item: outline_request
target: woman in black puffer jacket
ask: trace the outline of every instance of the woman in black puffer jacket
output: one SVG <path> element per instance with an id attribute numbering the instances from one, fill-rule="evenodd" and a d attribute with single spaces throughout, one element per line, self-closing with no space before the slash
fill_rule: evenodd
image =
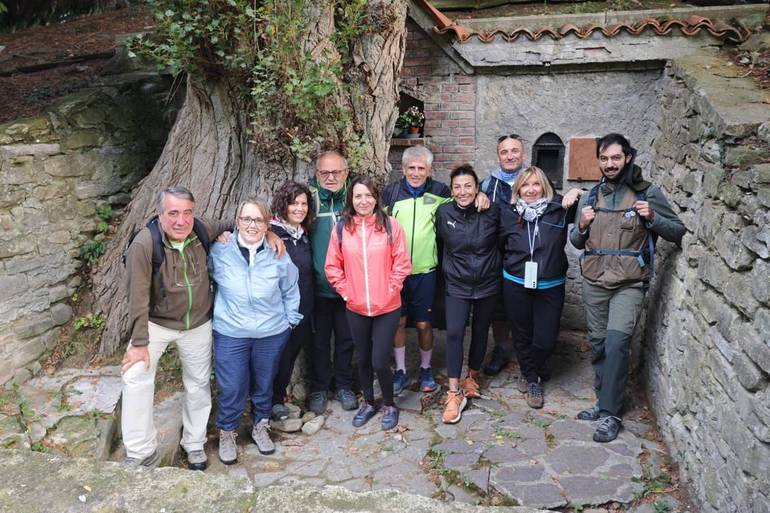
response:
<path id="1" fill-rule="evenodd" d="M 312 332 L 311 322 L 314 301 L 312 258 L 309 231 L 315 209 L 310 191 L 305 185 L 292 181 L 287 181 L 275 192 L 271 207 L 275 217 L 271 221 L 271 231 L 283 239 L 288 254 L 300 273 L 298 283 L 300 294 L 299 312 L 303 317 L 299 325 L 295 326 L 281 356 L 278 370 L 273 383 L 273 409 L 272 416 L 276 421 L 288 418 L 289 411 L 284 404 L 286 392 L 293 370 L 296 359 L 302 346 L 310 343 Z"/>
<path id="2" fill-rule="evenodd" d="M 501 218 L 501 239 L 504 245 L 503 293 L 506 312 L 512 324 L 514 344 L 522 376 L 527 382 L 527 404 L 533 408 L 543 408 L 543 381 L 549 378 L 545 365 L 556 344 L 565 294 L 566 275 L 568 264 L 565 252 L 568 224 L 574 219 L 578 197 L 584 192 L 579 189 L 572 189 L 562 197 L 555 193 L 544 172 L 533 166 L 520 172 L 513 186 L 512 205 L 503 211 Z"/>
<path id="3" fill-rule="evenodd" d="M 495 205 L 480 213 L 474 205 L 479 189 L 478 177 L 472 167 L 466 164 L 452 170 L 450 189 L 454 200 L 439 207 L 436 220 L 437 235 L 443 244 L 442 268 L 446 283 L 447 370 L 449 378 L 449 389 L 442 421 L 446 423 L 455 423 L 459 421 L 468 398 L 480 397 L 477 379 L 486 350 L 488 333 L 501 285 L 501 256 L 498 246 L 498 236 L 500 209 Z M 463 342 L 466 320 L 473 309 L 472 335 L 468 359 L 468 375 L 459 386 L 463 357 Z"/>

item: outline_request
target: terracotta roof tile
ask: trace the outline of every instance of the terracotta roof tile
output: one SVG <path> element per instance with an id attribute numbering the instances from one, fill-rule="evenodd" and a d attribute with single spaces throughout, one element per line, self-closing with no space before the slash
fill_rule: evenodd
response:
<path id="1" fill-rule="evenodd" d="M 508 42 L 513 42 L 523 36 L 532 41 L 536 41 L 546 36 L 556 40 L 572 34 L 581 39 L 587 38 L 598 32 L 609 38 L 614 37 L 623 32 L 638 36 L 649 29 L 657 35 L 663 36 L 670 35 L 675 29 L 685 36 L 694 36 L 704 30 L 713 37 L 734 42 L 744 42 L 751 33 L 741 25 L 733 26 L 701 16 L 693 15 L 683 19 L 662 21 L 652 18 L 630 23 L 614 23 L 603 25 L 593 25 L 579 26 L 570 23 L 557 27 L 546 27 L 538 29 L 519 28 L 509 32 L 501 30 L 479 31 L 457 24 L 425 0 L 415 0 L 437 23 L 433 30 L 439 34 L 450 34 L 461 43 L 465 43 L 474 38 L 484 43 L 491 43 L 499 36 Z"/>

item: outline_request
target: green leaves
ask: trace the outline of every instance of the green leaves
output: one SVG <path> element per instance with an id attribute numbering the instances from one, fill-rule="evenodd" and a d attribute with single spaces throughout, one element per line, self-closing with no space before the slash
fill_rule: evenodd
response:
<path id="1" fill-rule="evenodd" d="M 224 78 L 242 89 L 244 97 L 250 99 L 247 105 L 252 127 L 252 141 L 262 155 L 279 161 L 293 156 L 308 160 L 319 145 L 359 144 L 358 138 L 351 141 L 349 125 L 354 117 L 348 101 L 339 101 L 350 92 L 345 83 L 343 65 L 349 64 L 353 42 L 368 30 L 365 13 L 368 0 L 336 0 L 334 4 L 335 32 L 331 36 L 335 48 L 320 55 L 313 55 L 303 47 L 309 20 L 308 4 L 302 0 L 147 0 L 157 19 L 154 35 L 136 39 L 131 50 L 176 73 L 185 72 L 193 76 Z M 361 149 L 348 148 L 352 154 Z"/>

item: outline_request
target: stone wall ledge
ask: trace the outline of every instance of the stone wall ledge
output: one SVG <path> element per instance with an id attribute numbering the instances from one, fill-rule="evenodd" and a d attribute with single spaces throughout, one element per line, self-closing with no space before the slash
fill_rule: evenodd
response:
<path id="1" fill-rule="evenodd" d="M 671 62 L 671 70 L 675 77 L 684 81 L 688 88 L 702 97 L 704 101 L 699 103 L 700 116 L 709 118 L 714 117 L 722 134 L 713 134 L 739 138 L 745 137 L 759 130 L 763 133 L 770 129 L 770 105 L 766 102 L 767 96 L 751 78 L 740 77 L 741 69 L 731 64 L 723 57 L 699 54 L 676 59 Z"/>
<path id="2" fill-rule="evenodd" d="M 270 486 L 257 489 L 248 479 L 224 475 L 215 475 L 169 467 L 151 470 L 125 467 L 117 463 L 80 459 L 69 459 L 25 450 L 0 450 L 0 510 L 31 513 L 55 511 L 59 513 L 119 511 L 123 513 L 145 513 L 151 511 L 213 513 L 245 513 L 255 511 L 269 511 L 273 513 L 325 513 L 334 511 L 436 513 L 482 513 L 489 508 L 459 503 L 448 503 L 391 490 L 357 493 L 340 487 Z M 495 507 L 497 513 L 548 513 L 542 510 L 525 507 Z"/>
<path id="3" fill-rule="evenodd" d="M 6 156 L 20 156 L 24 155 L 39 156 L 38 157 L 55 155 L 61 153 L 61 148 L 59 144 L 40 143 L 38 144 L 0 145 L 0 152 Z"/>

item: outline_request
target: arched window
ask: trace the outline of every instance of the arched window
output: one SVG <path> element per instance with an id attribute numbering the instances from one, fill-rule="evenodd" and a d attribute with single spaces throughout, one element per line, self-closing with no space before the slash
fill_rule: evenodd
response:
<path id="1" fill-rule="evenodd" d="M 550 180 L 556 189 L 561 189 L 563 185 L 563 174 L 565 147 L 561 139 L 554 133 L 549 132 L 540 136 L 534 144 L 532 152 L 532 164 L 542 169 Z"/>

